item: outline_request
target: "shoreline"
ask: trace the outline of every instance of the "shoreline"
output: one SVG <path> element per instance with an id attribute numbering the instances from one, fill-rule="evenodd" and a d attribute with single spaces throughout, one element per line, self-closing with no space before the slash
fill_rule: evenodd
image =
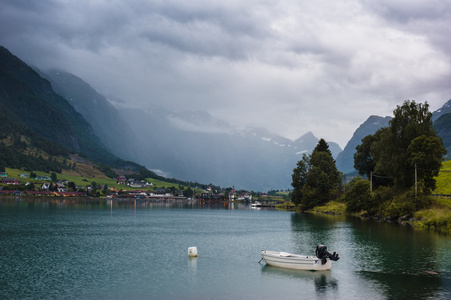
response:
<path id="1" fill-rule="evenodd" d="M 412 216 L 408 215 L 396 218 L 389 216 L 377 216 L 371 217 L 364 211 L 357 213 L 346 213 L 346 204 L 332 201 L 325 205 L 316 207 L 304 212 L 307 213 L 334 216 L 355 217 L 364 220 L 368 220 L 376 222 L 395 223 L 402 225 L 406 225 L 416 230 L 429 231 L 446 235 L 451 234 L 451 211 L 449 208 L 441 206 L 437 204 L 430 208 L 415 212 Z M 301 211 L 297 210 L 295 211 L 299 212 Z"/>

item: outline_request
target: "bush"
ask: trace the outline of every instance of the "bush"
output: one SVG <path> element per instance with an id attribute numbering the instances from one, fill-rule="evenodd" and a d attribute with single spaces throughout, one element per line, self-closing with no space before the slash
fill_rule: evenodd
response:
<path id="1" fill-rule="evenodd" d="M 390 202 L 386 202 L 383 206 L 382 211 L 385 216 L 397 217 L 406 216 L 406 215 L 411 216 L 417 211 L 423 209 L 430 207 L 432 205 L 433 201 L 432 197 L 424 194 L 420 194 L 415 197 L 415 193 L 412 189 L 408 191 L 395 197 Z"/>
<path id="2" fill-rule="evenodd" d="M 345 195 L 345 199 L 347 206 L 347 212 L 358 212 L 367 208 L 372 199 L 369 182 L 367 180 L 359 179 L 354 183 L 349 191 Z"/>
<path id="3" fill-rule="evenodd" d="M 429 230 L 433 230 L 450 233 L 451 231 L 451 217 L 447 216 L 442 216 L 444 217 L 435 218 L 424 222 L 424 227 Z"/>
<path id="4" fill-rule="evenodd" d="M 369 202 L 366 208 L 366 212 L 367 211 L 369 215 L 373 216 L 379 213 L 381 213 L 381 208 L 383 204 L 388 202 L 392 200 L 395 196 L 395 192 L 393 188 L 389 187 L 380 186 L 373 194 L 373 196 Z"/>

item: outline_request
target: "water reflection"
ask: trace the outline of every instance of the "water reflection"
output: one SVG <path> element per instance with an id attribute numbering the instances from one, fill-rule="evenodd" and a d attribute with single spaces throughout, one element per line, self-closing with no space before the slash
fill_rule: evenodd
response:
<path id="1" fill-rule="evenodd" d="M 449 299 L 442 287 L 442 283 L 449 288 L 447 288 L 449 291 L 450 283 L 450 279 L 445 279 L 446 283 L 438 276 L 430 276 L 426 274 L 420 275 L 405 274 L 401 273 L 395 274 L 389 273 L 362 271 L 357 272 L 364 280 L 376 282 L 380 288 L 380 292 L 390 299 Z"/>
<path id="2" fill-rule="evenodd" d="M 296 248 L 294 250 L 297 254 L 309 255 L 314 254 L 317 245 L 322 244 L 327 246 L 329 251 L 341 253 L 337 250 L 339 241 L 342 241 L 342 234 L 340 231 L 344 226 L 344 217 L 317 217 L 317 215 L 293 213 L 291 216 L 291 231 L 293 242 Z"/>
<path id="3" fill-rule="evenodd" d="M 451 299 L 451 237 L 427 232 L 417 232 L 402 226 L 335 216 L 323 216 L 276 211 L 254 210 L 238 203 L 193 203 L 153 202 L 138 200 L 124 201 L 96 199 L 12 199 L 0 199 L 0 264 L 5 271 L 0 272 L 0 299 L 44 298 L 103 299 L 119 298 L 146 299 L 294 299 L 298 298 L 357 299 L 426 299 L 430 298 Z M 329 251 L 337 251 L 342 259 L 334 263 L 331 271 L 317 272 L 283 269 L 257 264 L 260 249 L 278 250 L 302 254 L 313 254 L 318 243 L 327 245 Z M 190 259 L 186 257 L 186 247 L 197 245 L 202 251 L 199 258 Z"/>
<path id="4" fill-rule="evenodd" d="M 188 199 L 142 199 L 132 198 L 128 199 L 124 198 L 80 198 L 70 197 L 66 198 L 62 197 L 16 197 L 14 198 L 3 198 L 0 202 L 2 206 L 26 206 L 30 208 L 36 207 L 41 208 L 99 208 L 108 207 L 111 211 L 118 208 L 133 209 L 136 211 L 136 209 L 167 208 L 200 209 L 242 210 L 247 209 L 251 210 L 251 205 L 239 202 L 219 201 L 200 201 Z M 274 208 L 267 207 L 258 209 L 267 210 L 274 210 Z"/>
<path id="5" fill-rule="evenodd" d="M 356 218 L 351 218 L 328 216 L 317 216 L 296 213 L 291 216 L 292 239 L 297 251 L 301 254 L 308 254 L 312 252 L 314 246 L 319 243 L 327 245 L 329 251 L 337 251 L 342 258 L 335 263 L 332 272 L 336 270 L 341 274 L 345 273 L 347 278 L 351 278 L 355 281 L 364 283 L 368 287 L 376 287 L 381 296 L 385 298 L 408 299 L 447 298 L 451 289 L 451 241 L 449 237 L 429 232 L 415 231 L 408 227 L 396 224 L 380 223 L 370 220 L 363 220 Z"/>
<path id="6" fill-rule="evenodd" d="M 324 295 L 328 293 L 336 293 L 338 289 L 338 280 L 331 276 L 331 271 L 311 271 L 288 269 L 280 268 L 267 265 L 262 266 L 262 274 L 266 276 L 282 276 L 287 277 L 291 279 L 298 279 L 309 282 L 309 281 L 313 281 L 315 288 L 316 293 L 319 295 Z"/>

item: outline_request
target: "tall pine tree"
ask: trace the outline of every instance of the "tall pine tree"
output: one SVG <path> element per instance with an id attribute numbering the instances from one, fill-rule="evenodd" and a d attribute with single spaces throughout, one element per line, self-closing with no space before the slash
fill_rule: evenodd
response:
<path id="1" fill-rule="evenodd" d="M 304 155 L 302 160 L 297 163 L 297 167 L 293 170 L 292 179 L 292 185 L 294 189 L 292 195 L 292 201 L 296 204 L 301 205 L 301 209 L 305 210 L 324 204 L 333 198 L 334 193 L 340 184 L 341 174 L 337 169 L 327 142 L 323 139 L 321 139 L 310 156 Z"/>

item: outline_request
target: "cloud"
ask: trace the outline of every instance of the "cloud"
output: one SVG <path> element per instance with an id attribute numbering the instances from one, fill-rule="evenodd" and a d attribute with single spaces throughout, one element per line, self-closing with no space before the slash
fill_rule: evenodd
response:
<path id="1" fill-rule="evenodd" d="M 259 126 L 293 139 L 308 131 L 344 147 L 356 128 L 371 115 L 391 115 L 394 108 L 407 99 L 430 102 L 431 109 L 437 109 L 451 97 L 450 24 L 451 4 L 445 1 L 357 1 L 353 0 L 337 1 L 328 0 L 310 1 L 174 1 L 123 0 L 101 1 L 37 1 L 3 0 L 0 6 L 0 43 L 24 60 L 41 68 L 54 67 L 62 68 L 83 78 L 103 94 L 117 96 L 135 105 L 158 104 L 170 109 L 203 110 L 236 126 Z"/>

